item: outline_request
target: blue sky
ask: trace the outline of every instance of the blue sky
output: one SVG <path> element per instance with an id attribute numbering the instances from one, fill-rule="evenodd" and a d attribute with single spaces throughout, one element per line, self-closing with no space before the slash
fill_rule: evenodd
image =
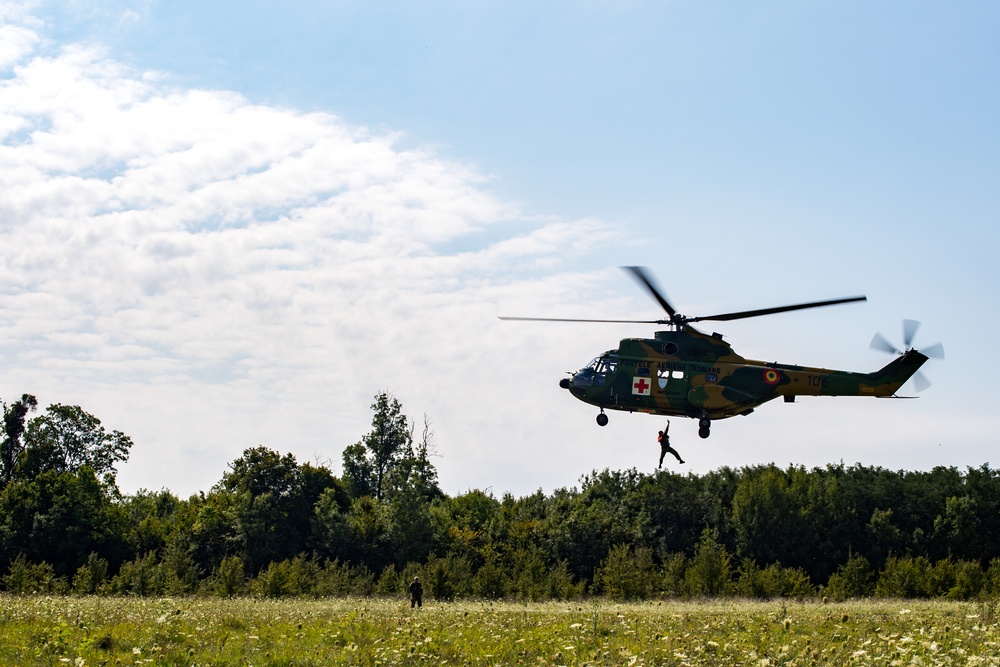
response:
<path id="1" fill-rule="evenodd" d="M 497 314 L 651 318 L 658 309 L 616 266 L 649 265 L 680 311 L 696 315 L 866 293 L 869 303 L 718 325 L 737 351 L 747 357 L 853 370 L 873 370 L 887 360 L 866 348 L 876 329 L 898 343 L 901 318 L 923 320 L 917 344 L 944 341 L 949 358 L 925 369 L 935 384 L 916 401 L 817 399 L 763 407 L 751 417 L 720 422 L 707 442 L 697 439 L 693 422 L 674 425 L 674 442 L 694 473 L 724 465 L 853 462 L 899 468 L 990 463 L 999 430 L 991 387 L 1000 367 L 985 344 L 998 327 L 996 260 L 1000 139 L 1000 11 L 993 3 L 857 2 L 557 2 L 545 3 L 173 2 L 0 2 L 0 182 L 2 299 L 6 400 L 33 391 L 42 403 L 78 403 L 137 442 L 119 477 L 124 490 L 167 487 L 181 494 L 207 489 L 244 448 L 259 444 L 339 466 L 340 451 L 368 430 L 370 398 L 381 389 L 393 390 L 410 416 L 434 421 L 442 485 L 450 494 L 476 487 L 517 494 L 572 485 L 593 468 L 653 467 L 660 418 L 620 414 L 599 430 L 590 409 L 557 388 L 558 378 L 625 337 L 651 334 L 644 326 L 500 324 Z"/>

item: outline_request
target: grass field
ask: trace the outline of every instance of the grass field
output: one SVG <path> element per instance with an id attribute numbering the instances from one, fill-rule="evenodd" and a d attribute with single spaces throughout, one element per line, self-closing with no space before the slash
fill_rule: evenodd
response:
<path id="1" fill-rule="evenodd" d="M 614 604 L 604 601 L 536 604 L 465 602 L 443 604 L 432 602 L 413 612 L 403 600 L 367 599 L 318 600 L 82 598 L 0 597 L 0 665 L 210 665 L 214 666 L 437 665 L 1000 665 L 1000 611 L 995 603 L 861 601 L 838 604 L 729 601 Z"/>

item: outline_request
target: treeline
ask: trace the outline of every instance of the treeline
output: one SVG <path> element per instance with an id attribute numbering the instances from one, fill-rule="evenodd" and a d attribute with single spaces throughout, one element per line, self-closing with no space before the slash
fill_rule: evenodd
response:
<path id="1" fill-rule="evenodd" d="M 398 595 L 419 574 L 430 597 L 534 600 L 604 595 L 617 599 L 735 595 L 751 597 L 861 596 L 973 598 L 1000 594 L 1000 475 L 988 467 L 909 472 L 862 466 L 724 468 L 702 475 L 605 470 L 582 477 L 580 487 L 498 499 L 480 489 L 449 497 L 438 486 L 429 421 L 419 435 L 391 394 L 375 396 L 371 431 L 343 451 L 343 475 L 261 446 L 246 450 L 210 490 L 182 500 L 166 490 L 122 495 L 115 484 L 115 464 L 127 459 L 132 442 L 120 432 L 106 433 L 99 420 L 75 406 L 53 405 L 31 420 L 38 403 L 28 394 L 4 408 L 4 434 L 0 450 L 0 585 L 10 593 L 263 596 Z"/>

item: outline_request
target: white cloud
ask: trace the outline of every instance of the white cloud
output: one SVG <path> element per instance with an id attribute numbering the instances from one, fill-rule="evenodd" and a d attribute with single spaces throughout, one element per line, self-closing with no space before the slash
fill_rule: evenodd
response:
<path id="1" fill-rule="evenodd" d="M 21 26 L 11 25 L 1 25 L 0 30 L 0 70 L 7 69 L 22 59 L 25 54 L 30 53 L 39 40 L 37 34 L 33 31 Z"/>
<path id="2" fill-rule="evenodd" d="M 515 421 L 525 398 L 553 399 L 551 370 L 525 356 L 526 331 L 514 336 L 495 321 L 500 304 L 540 313 L 558 306 L 568 293 L 562 279 L 517 277 L 514 268 L 557 267 L 605 242 L 610 234 L 601 222 L 532 219 L 489 193 L 483 174 L 424 150 L 400 150 L 395 136 L 349 126 L 334 116 L 254 105 L 234 92 L 172 89 L 157 73 L 136 72 L 96 49 L 69 45 L 53 56 L 34 53 L 42 38 L 24 22 L 0 27 L 12 41 L 0 53 L 12 75 L 0 84 L 0 322 L 9 397 L 32 391 L 43 402 L 77 403 L 135 438 L 136 446 L 120 477 L 126 489 L 164 486 L 184 493 L 207 488 L 245 447 L 263 444 L 309 459 L 313 453 L 339 462 L 340 450 L 368 430 L 370 397 L 382 388 L 395 391 L 413 418 L 426 410 L 438 426 L 444 484 L 506 486 L 498 468 L 511 480 L 533 445 Z M 477 450 L 483 428 L 508 449 Z M 438 249 L 454 242 L 464 249 L 449 253 Z M 562 334 L 553 330 L 545 334 L 553 344 Z"/>

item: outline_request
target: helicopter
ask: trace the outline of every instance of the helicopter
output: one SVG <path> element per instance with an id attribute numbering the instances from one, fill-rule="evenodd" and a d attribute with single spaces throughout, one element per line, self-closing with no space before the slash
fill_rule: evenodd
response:
<path id="1" fill-rule="evenodd" d="M 796 396 L 855 396 L 894 397 L 902 385 L 914 375 L 918 390 L 929 385 L 917 371 L 931 357 L 943 357 L 943 346 L 936 344 L 921 352 L 911 346 L 919 322 L 904 320 L 904 350 L 899 350 L 880 334 L 874 336 L 870 347 L 895 354 L 895 358 L 879 370 L 868 373 L 834 370 L 746 359 L 735 352 L 719 333 L 706 334 L 692 326 L 692 322 L 727 321 L 868 300 L 865 296 L 852 297 L 707 316 L 688 316 L 678 313 L 642 266 L 623 267 L 659 303 L 669 317 L 655 320 L 574 319 L 500 316 L 501 320 L 561 322 L 599 322 L 665 325 L 668 330 L 656 331 L 653 338 L 622 338 L 617 348 L 605 352 L 558 384 L 578 399 L 599 408 L 597 425 L 607 426 L 609 419 L 605 409 L 698 419 L 700 438 L 710 437 L 712 421 L 751 414 L 759 406 L 781 396 L 787 404 L 795 401 Z"/>

